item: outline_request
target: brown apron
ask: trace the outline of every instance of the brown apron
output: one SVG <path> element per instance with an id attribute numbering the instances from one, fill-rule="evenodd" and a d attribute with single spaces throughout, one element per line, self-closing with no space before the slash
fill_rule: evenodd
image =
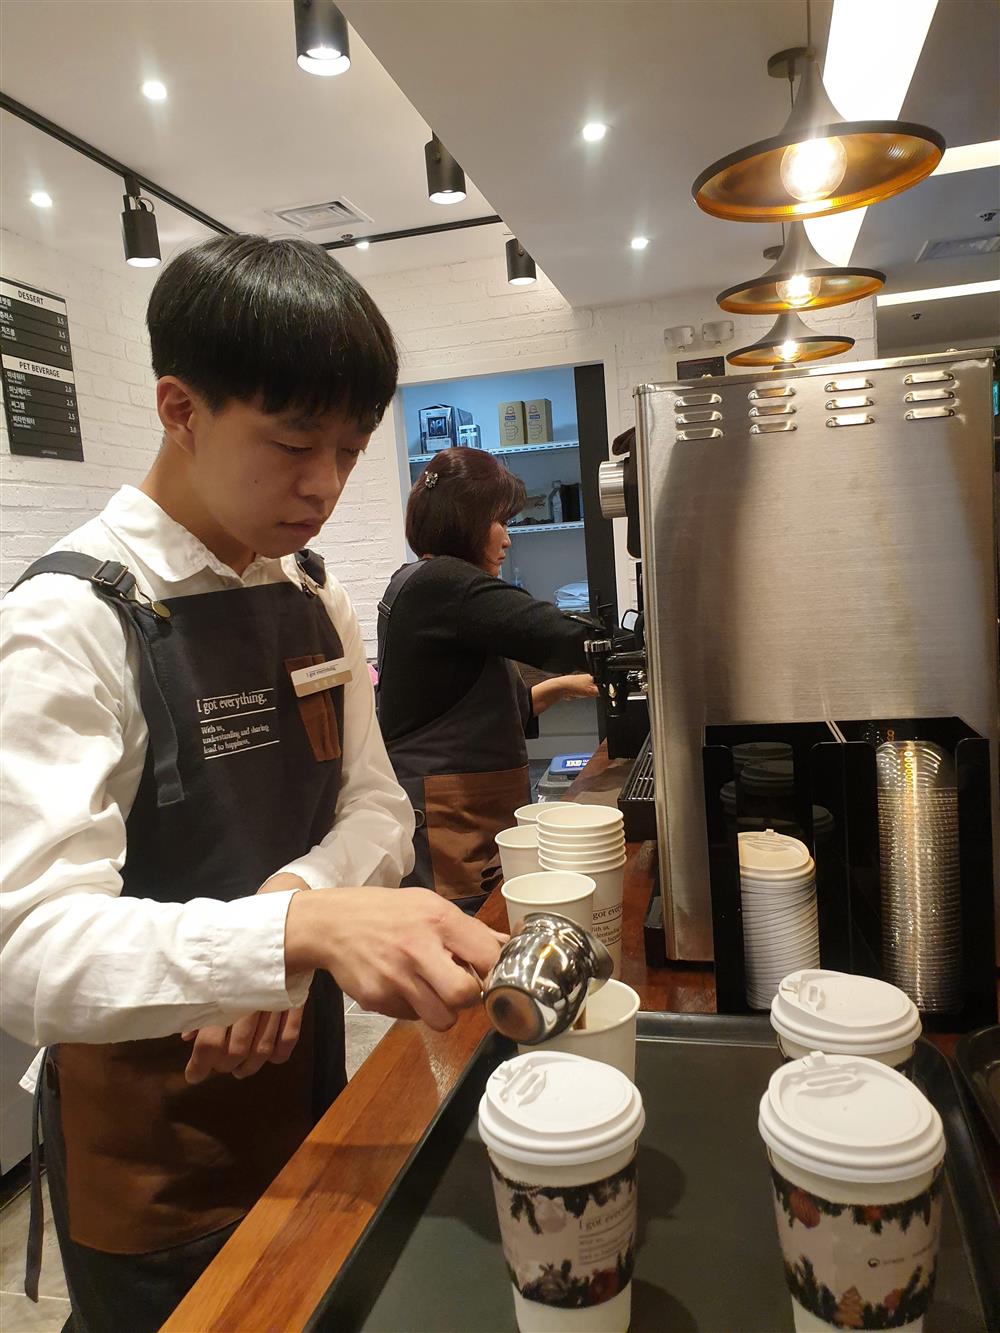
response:
<path id="1" fill-rule="evenodd" d="M 122 895 L 179 903 L 203 896 L 228 901 L 245 896 L 324 837 L 332 825 L 341 782 L 343 687 L 298 699 L 289 676 L 297 667 L 343 657 L 342 644 L 314 587 L 326 580 L 320 561 L 301 552 L 302 586 L 286 582 L 167 600 L 168 618 L 160 618 L 129 596 L 134 583 L 123 566 L 58 552 L 25 575 L 55 570 L 88 579 L 138 637 L 142 653 L 141 699 L 150 734 L 144 771 L 128 823 Z M 191 1047 L 177 1036 L 104 1045 L 64 1043 L 52 1049 L 65 1158 L 66 1233 L 74 1244 L 112 1255 L 141 1255 L 191 1242 L 237 1220 L 252 1206 L 345 1083 L 343 998 L 329 976 L 318 973 L 307 1004 L 302 1033 L 291 1059 L 242 1081 L 220 1074 L 192 1087 L 183 1078 Z"/>
<path id="2" fill-rule="evenodd" d="M 516 668 L 506 658 L 489 657 L 473 687 L 438 718 L 386 744 L 397 779 L 411 800 L 416 815 L 415 868 L 405 883 L 425 886 L 465 906 L 475 906 L 501 878 L 494 841 L 497 833 L 514 823 L 514 810 L 531 800 L 524 729 L 531 716 L 530 696 Z M 419 561 L 396 572 L 379 606 L 379 677 L 389 652 L 396 650 L 391 639 L 391 609 L 402 588 L 423 566 Z"/>

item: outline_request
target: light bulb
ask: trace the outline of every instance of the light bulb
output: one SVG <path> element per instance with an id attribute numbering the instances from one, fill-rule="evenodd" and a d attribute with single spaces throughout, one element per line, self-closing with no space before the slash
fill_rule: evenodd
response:
<path id="1" fill-rule="evenodd" d="M 785 190 L 794 198 L 802 202 L 810 202 L 828 197 L 840 186 L 846 173 L 847 157 L 845 148 L 839 138 L 813 139 L 791 145 L 783 152 L 780 169 L 780 177 Z"/>
<path id="2" fill-rule="evenodd" d="M 141 89 L 142 93 L 148 100 L 155 101 L 162 101 L 166 99 L 167 95 L 167 90 L 164 84 L 157 80 L 147 80 L 142 84 Z"/>
<path id="3" fill-rule="evenodd" d="M 306 72 L 322 77 L 336 76 L 347 71 L 351 64 L 350 56 L 333 47 L 323 46 L 314 46 L 297 56 L 297 65 Z"/>
<path id="4" fill-rule="evenodd" d="M 599 122 L 591 122 L 584 125 L 582 132 L 582 136 L 586 142 L 599 142 L 604 138 L 607 132 L 607 126 Z"/>
<path id="5" fill-rule="evenodd" d="M 460 203 L 466 199 L 466 194 L 464 191 L 452 189 L 446 189 L 432 192 L 429 196 L 430 201 L 437 204 L 448 205 Z"/>
<path id="6" fill-rule="evenodd" d="M 782 361 L 789 362 L 794 360 L 798 354 L 799 350 L 799 344 L 793 340 L 786 340 L 779 345 L 777 349 L 779 357 Z"/>
<path id="7" fill-rule="evenodd" d="M 786 305 L 794 307 L 801 307 L 810 303 L 820 292 L 822 281 L 820 277 L 816 276 L 811 277 L 801 273 L 793 275 L 788 279 L 776 282 L 776 291 L 778 299 Z"/>
<path id="8" fill-rule="evenodd" d="M 30 196 L 30 202 L 38 208 L 51 208 L 53 203 L 51 196 L 47 192 L 39 190 L 33 192 Z"/>
<path id="9" fill-rule="evenodd" d="M 357 240 L 354 247 L 355 248 L 366 252 L 370 247 L 370 242 L 367 240 Z"/>

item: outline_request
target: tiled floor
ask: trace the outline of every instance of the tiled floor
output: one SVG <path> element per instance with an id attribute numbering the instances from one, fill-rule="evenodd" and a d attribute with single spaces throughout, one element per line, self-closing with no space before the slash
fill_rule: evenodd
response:
<path id="1" fill-rule="evenodd" d="M 46 1227 L 39 1301 L 37 1306 L 24 1295 L 24 1258 L 28 1219 L 28 1194 L 25 1190 L 0 1211 L 0 1333 L 58 1333 L 71 1313 L 46 1192 Z M 348 1077 L 352 1077 L 383 1036 L 393 1020 L 358 1009 L 357 1004 L 345 999 Z"/>

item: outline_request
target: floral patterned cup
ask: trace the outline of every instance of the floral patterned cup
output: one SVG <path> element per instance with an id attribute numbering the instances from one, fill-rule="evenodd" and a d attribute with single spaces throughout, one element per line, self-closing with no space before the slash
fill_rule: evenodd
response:
<path id="1" fill-rule="evenodd" d="M 934 1292 L 941 1214 L 943 1130 L 938 1113 L 917 1088 L 889 1066 L 863 1057 L 834 1056 L 815 1053 L 777 1069 L 761 1102 L 759 1128 L 768 1150 L 778 1232 L 797 1333 L 825 1333 L 829 1329 L 873 1328 L 920 1331 Z"/>
<path id="2" fill-rule="evenodd" d="M 479 1133 L 487 1147 L 503 1252 L 512 1285 L 516 1318 L 520 1333 L 626 1333 L 630 1319 L 636 1219 L 637 1140 L 645 1120 L 640 1093 L 625 1076 L 609 1065 L 560 1052 L 536 1050 L 507 1061 L 491 1075 L 479 1109 Z"/>

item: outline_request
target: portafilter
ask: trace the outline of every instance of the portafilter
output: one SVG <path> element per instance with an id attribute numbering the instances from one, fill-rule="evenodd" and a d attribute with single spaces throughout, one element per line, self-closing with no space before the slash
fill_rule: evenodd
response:
<path id="1" fill-rule="evenodd" d="M 505 945 L 483 985 L 483 1002 L 493 1027 L 502 1034 L 525 1045 L 535 1045 L 564 1031 L 572 1025 L 584 1005 L 591 982 L 602 984 L 612 977 L 614 962 L 604 945 L 576 923 L 556 913 L 541 911 L 527 914 L 520 930 Z"/>

